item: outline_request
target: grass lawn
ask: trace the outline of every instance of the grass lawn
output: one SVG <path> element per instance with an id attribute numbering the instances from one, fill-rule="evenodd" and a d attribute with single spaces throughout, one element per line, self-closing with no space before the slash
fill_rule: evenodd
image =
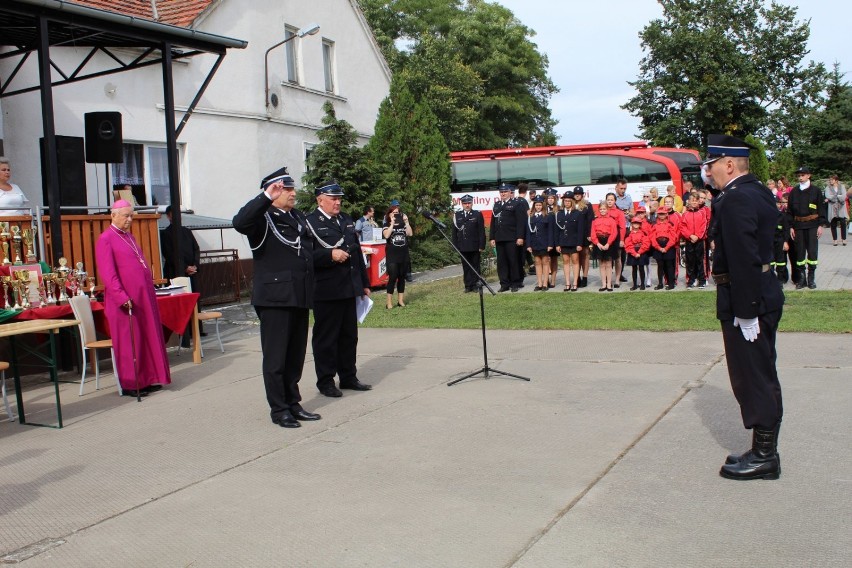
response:
<path id="1" fill-rule="evenodd" d="M 642 330 L 647 331 L 719 331 L 719 325 L 715 317 L 715 291 L 684 290 L 611 293 L 585 292 L 565 293 L 558 287 L 546 292 L 513 293 L 508 292 L 492 296 L 485 291 L 486 324 L 488 329 Z M 385 310 L 386 295 L 383 289 L 374 291 L 372 297 L 375 303 L 363 326 L 378 328 L 426 328 L 471 329 L 480 327 L 479 296 L 475 293 L 463 293 L 461 277 L 422 284 L 409 284 L 405 294 L 408 307 Z M 785 332 L 852 333 L 852 291 L 807 291 L 786 291 L 786 302 L 779 330 Z"/>

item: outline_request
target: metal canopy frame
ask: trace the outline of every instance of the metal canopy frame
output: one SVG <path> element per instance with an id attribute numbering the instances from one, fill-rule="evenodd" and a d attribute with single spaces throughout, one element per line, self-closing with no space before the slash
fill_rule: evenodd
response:
<path id="1" fill-rule="evenodd" d="M 0 60 L 17 58 L 13 70 L 0 85 L 0 99 L 36 91 L 40 91 L 46 155 L 51 237 L 54 259 L 63 256 L 59 185 L 53 98 L 53 88 L 88 79 L 158 65 L 162 67 L 167 151 L 171 203 L 180 204 L 180 185 L 177 155 L 177 140 L 220 65 L 228 48 L 246 48 L 245 41 L 151 21 L 88 7 L 62 0 L 4 0 L 0 5 L 0 46 L 13 48 L 0 54 Z M 215 54 L 216 59 L 178 125 L 176 127 L 172 62 L 203 54 Z M 50 47 L 87 47 L 73 70 L 63 69 L 50 58 Z M 16 87 L 16 77 L 33 52 L 38 56 L 39 84 Z M 87 64 L 99 53 L 103 53 L 116 63 L 113 68 L 86 71 Z M 113 51 L 117 48 L 137 48 L 143 51 L 127 61 Z M 180 206 L 173 208 L 172 224 L 181 227 Z M 180 231 L 174 231 L 174 250 L 180 250 Z M 177 273 L 182 273 L 185 267 L 175 266 Z"/>

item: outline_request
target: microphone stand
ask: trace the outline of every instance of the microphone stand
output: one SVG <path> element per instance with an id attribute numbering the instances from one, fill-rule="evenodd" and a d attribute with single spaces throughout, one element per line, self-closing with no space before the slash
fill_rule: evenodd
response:
<path id="1" fill-rule="evenodd" d="M 479 281 L 478 286 L 481 320 L 482 342 L 484 365 L 483 367 L 447 383 L 447 386 L 451 386 L 467 379 L 476 377 L 481 375 L 487 380 L 491 374 L 510 377 L 530 382 L 530 378 L 491 368 L 488 362 L 485 316 L 483 287 L 487 289 L 493 296 L 497 294 L 486 281 L 479 271 L 478 267 L 474 267 L 455 245 L 443 230 L 447 227 L 430 214 L 424 214 L 427 219 L 431 220 L 442 237 L 446 240 L 459 256 L 464 264 L 473 271 Z"/>

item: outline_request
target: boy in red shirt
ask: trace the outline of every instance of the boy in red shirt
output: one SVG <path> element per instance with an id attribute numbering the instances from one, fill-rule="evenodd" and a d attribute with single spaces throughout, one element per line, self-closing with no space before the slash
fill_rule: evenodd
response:
<path id="1" fill-rule="evenodd" d="M 680 235 L 685 241 L 685 252 L 686 284 L 687 288 L 693 288 L 697 286 L 702 289 L 706 287 L 705 254 L 705 247 L 708 227 L 707 216 L 700 208 L 697 194 L 691 194 L 688 199 L 687 208 L 682 214 L 680 224 Z"/>
<path id="2" fill-rule="evenodd" d="M 627 255 L 626 262 L 626 266 L 632 266 L 632 278 L 633 286 L 629 289 L 632 291 L 638 288 L 642 290 L 646 290 L 645 275 L 645 267 L 649 265 L 649 259 L 647 253 L 650 247 L 650 238 L 649 233 L 645 231 L 642 224 L 642 220 L 638 219 L 634 216 L 631 225 L 631 230 L 625 240 L 625 250 Z M 639 276 L 640 285 L 637 285 L 637 272 Z"/>
<path id="3" fill-rule="evenodd" d="M 670 290 L 675 288 L 675 274 L 676 252 L 679 240 L 679 236 L 675 227 L 669 220 L 670 210 L 666 207 L 661 207 L 657 212 L 657 221 L 654 226 L 651 235 L 651 248 L 658 267 L 658 276 L 659 282 L 655 290 L 663 289 L 665 281 L 665 289 Z"/>

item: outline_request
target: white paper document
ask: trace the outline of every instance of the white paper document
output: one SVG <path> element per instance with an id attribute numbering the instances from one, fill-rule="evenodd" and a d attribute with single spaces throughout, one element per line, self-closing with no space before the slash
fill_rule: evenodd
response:
<path id="1" fill-rule="evenodd" d="M 359 323 L 363 323 L 367 315 L 372 308 L 373 302 L 369 296 L 362 296 L 356 297 L 356 312 L 357 318 Z"/>

